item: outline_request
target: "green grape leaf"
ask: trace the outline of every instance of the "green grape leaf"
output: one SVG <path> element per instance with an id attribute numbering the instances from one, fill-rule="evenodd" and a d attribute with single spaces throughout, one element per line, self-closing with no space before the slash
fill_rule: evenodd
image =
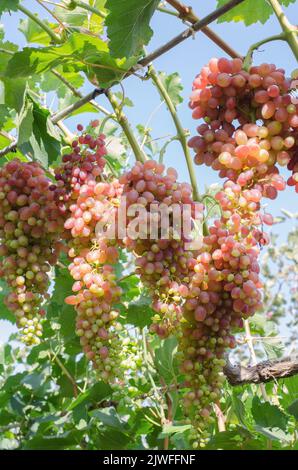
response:
<path id="1" fill-rule="evenodd" d="M 70 411 L 81 405 L 91 403 L 99 403 L 110 396 L 112 392 L 112 388 L 107 384 L 100 381 L 96 383 L 85 392 L 80 394 L 68 407 L 67 410 Z"/>
<path id="2" fill-rule="evenodd" d="M 49 436 L 41 434 L 36 434 L 31 437 L 26 443 L 25 441 L 24 450 L 56 450 L 68 448 L 75 446 L 79 443 L 82 436 L 82 431 L 76 430 L 70 430 L 72 431 L 67 431 L 60 435 L 56 436 Z"/>
<path id="3" fill-rule="evenodd" d="M 163 426 L 162 431 L 159 436 L 160 439 L 164 438 L 169 435 L 176 434 L 181 434 L 190 429 L 191 429 L 191 425 L 173 425 L 167 424 Z"/>
<path id="4" fill-rule="evenodd" d="M 287 427 L 288 418 L 276 405 L 272 405 L 268 402 L 262 402 L 256 395 L 252 402 L 252 415 L 257 425 L 263 428 L 278 428 L 285 431 Z"/>
<path id="5" fill-rule="evenodd" d="M 153 32 L 149 25 L 152 16 L 160 0 L 107 0 L 106 7 L 109 11 L 106 21 L 107 31 L 110 42 L 110 49 L 113 56 L 118 58 L 127 57 L 131 57 L 139 54 L 143 46 L 148 44 L 153 34 Z"/>
<path id="6" fill-rule="evenodd" d="M 245 0 L 245 1 L 233 8 L 218 19 L 218 23 L 225 22 L 232 22 L 230 21 L 238 22 L 243 21 L 246 26 L 259 22 L 265 24 L 270 17 L 273 13 L 273 10 L 270 4 L 265 0 Z M 295 0 L 280 0 L 280 3 L 285 6 L 295 3 Z M 226 4 L 230 0 L 217 0 L 217 7 L 220 7 Z"/>
<path id="7" fill-rule="evenodd" d="M 181 79 L 178 73 L 178 72 L 173 73 L 169 75 L 168 75 L 164 72 L 159 72 L 158 74 L 160 79 L 163 84 L 173 103 L 176 106 L 182 102 L 183 102 L 183 98 L 181 94 L 183 87 L 181 83 Z"/>
<path id="8" fill-rule="evenodd" d="M 287 409 L 288 412 L 295 417 L 295 418 L 298 422 L 298 399 L 296 399 Z"/>
<path id="9" fill-rule="evenodd" d="M 260 443 L 254 439 L 252 434 L 247 430 L 241 426 L 236 426 L 236 428 L 229 431 L 219 432 L 214 435 L 207 444 L 206 449 L 211 450 L 238 450 L 243 449 L 243 442 L 245 441 L 246 445 L 245 446 L 246 449 L 256 449 L 260 447 Z"/>
<path id="10" fill-rule="evenodd" d="M 4 104 L 0 104 L 0 128 L 3 129 L 6 122 L 10 117 L 10 112 L 8 107 Z"/>
<path id="11" fill-rule="evenodd" d="M 155 352 L 155 365 L 159 372 L 166 382 L 168 384 L 176 380 L 177 373 L 176 366 L 174 359 L 175 355 L 177 351 L 177 341 L 175 337 L 170 337 L 162 341 L 161 345 Z"/>
<path id="12" fill-rule="evenodd" d="M 1 0 L 0 9 L 0 15 L 4 12 L 16 11 L 18 10 L 19 0 Z"/>
<path id="13" fill-rule="evenodd" d="M 117 429 L 108 428 L 104 431 L 100 431 L 96 437 L 95 442 L 97 449 L 114 450 L 118 450 L 127 448 L 127 446 L 131 441 L 131 437 Z"/>
<path id="14" fill-rule="evenodd" d="M 130 303 L 126 311 L 126 315 L 125 322 L 141 328 L 151 325 L 151 319 L 154 314 L 154 312 L 151 307 L 151 299 L 142 295 L 138 300 Z"/>
<path id="15" fill-rule="evenodd" d="M 30 18 L 25 18 L 27 19 L 20 20 L 19 27 L 18 29 L 23 33 L 26 39 L 27 43 L 36 43 L 41 44 L 47 46 L 51 44 L 51 39 L 47 32 L 43 29 L 34 21 Z M 52 29 L 57 26 L 50 23 L 43 18 L 43 22 L 50 28 Z M 38 16 L 38 14 L 35 15 Z"/>
<path id="16" fill-rule="evenodd" d="M 116 411 L 114 407 L 107 407 L 109 408 L 104 408 L 100 410 L 96 410 L 90 411 L 90 415 L 94 418 L 98 420 L 103 424 L 108 427 L 116 429 L 116 430 L 125 431 L 126 425 L 126 424 L 120 417 Z"/>
<path id="17" fill-rule="evenodd" d="M 283 382 L 283 392 L 280 398 L 280 404 L 284 407 L 282 408 L 287 409 L 294 401 L 298 400 L 298 375 L 290 377 L 284 379 Z"/>
<path id="18" fill-rule="evenodd" d="M 24 104 L 24 98 L 27 87 L 26 79 L 22 78 L 16 78 L 3 77 L 2 81 L 3 85 L 3 101 L 8 107 L 16 110 L 16 112 L 20 112 Z"/>
<path id="19" fill-rule="evenodd" d="M 4 299 L 5 297 L 9 292 L 9 290 L 5 282 L 1 279 L 0 280 L 0 320 L 6 320 L 10 322 L 11 323 L 15 323 L 15 317 L 12 312 L 10 312 L 7 308 L 4 303 Z"/>
<path id="20" fill-rule="evenodd" d="M 33 100 L 31 96 L 27 93 L 25 99 L 23 107 L 19 115 L 19 121 L 18 148 L 24 153 L 31 153 L 34 159 L 40 162 L 45 167 L 52 163 L 57 159 L 60 154 L 60 145 L 59 136 L 50 120 L 50 112 Z"/>

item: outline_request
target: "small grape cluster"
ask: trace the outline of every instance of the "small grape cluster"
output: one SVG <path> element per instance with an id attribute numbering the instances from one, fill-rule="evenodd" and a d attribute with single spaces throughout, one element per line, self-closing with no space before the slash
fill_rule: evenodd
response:
<path id="1" fill-rule="evenodd" d="M 69 269 L 71 275 L 74 280 L 73 289 L 73 294 L 65 299 L 67 304 L 74 305 L 77 313 L 76 332 L 87 358 L 92 361 L 94 366 L 99 372 L 102 379 L 108 382 L 121 375 L 121 367 L 125 361 L 128 346 L 121 339 L 121 324 L 117 321 L 119 314 L 112 306 L 120 300 L 121 289 L 117 284 L 113 265 L 117 263 L 119 254 L 114 241 L 106 239 L 104 233 L 98 232 L 97 227 L 99 223 L 104 224 L 109 222 L 117 208 L 122 191 L 122 187 L 117 180 L 105 181 L 103 172 L 105 164 L 104 156 L 106 152 L 103 134 L 94 139 L 90 135 L 83 132 L 83 127 L 79 124 L 78 129 L 82 134 L 72 143 L 73 153 L 64 156 L 62 166 L 56 170 L 57 186 L 53 188 L 56 199 L 61 201 L 60 207 L 62 212 L 68 215 L 64 226 L 67 233 L 69 256 L 70 260 Z"/>
<path id="2" fill-rule="evenodd" d="M 165 166 L 149 159 L 144 164 L 137 162 L 134 167 L 119 179 L 123 186 L 123 196 L 125 200 L 127 227 L 127 233 L 122 242 L 125 248 L 136 255 L 136 272 L 152 296 L 152 306 L 156 313 L 152 320 L 151 330 L 163 338 L 180 328 L 182 316 L 182 306 L 188 294 L 189 270 L 188 265 L 193 256 L 192 252 L 185 249 L 185 243 L 191 240 L 191 226 L 187 227 L 183 223 L 185 219 L 194 216 L 194 212 L 202 218 L 203 208 L 202 204 L 195 205 L 192 199 L 192 189 L 188 183 L 177 183 L 177 170 L 170 168 L 165 172 Z M 136 211 L 140 211 L 138 217 L 139 233 L 130 233 L 130 225 L 136 217 Z M 163 233 L 162 222 L 166 220 L 170 222 Z M 184 206 L 189 208 L 189 216 L 183 210 Z M 174 219 L 174 212 L 178 208 L 178 215 Z M 153 227 L 157 228 L 155 234 Z"/>
<path id="3" fill-rule="evenodd" d="M 60 235 L 63 229 L 64 220 L 59 211 L 53 193 L 50 189 L 51 183 L 41 166 L 34 162 L 26 163 L 14 158 L 0 169 L 0 254 L 3 258 L 0 265 L 0 274 L 10 287 L 10 291 L 5 300 L 7 306 L 16 316 L 17 324 L 22 330 L 22 338 L 26 344 L 39 344 L 42 333 L 41 320 L 45 313 L 43 305 L 48 297 L 49 273 L 51 266 L 55 264 L 60 250 Z"/>

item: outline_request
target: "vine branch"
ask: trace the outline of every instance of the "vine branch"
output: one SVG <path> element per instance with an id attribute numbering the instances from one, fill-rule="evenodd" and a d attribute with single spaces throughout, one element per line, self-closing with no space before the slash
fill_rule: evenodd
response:
<path id="1" fill-rule="evenodd" d="M 263 361 L 252 366 L 247 367 L 240 364 L 233 365 L 228 361 L 224 369 L 224 373 L 226 376 L 230 385 L 234 386 L 238 385 L 253 384 L 262 384 L 274 380 L 287 378 L 298 374 L 298 356 L 291 356 L 276 360 L 271 360 Z"/>
<path id="2" fill-rule="evenodd" d="M 298 59 L 298 38 L 296 33 L 295 28 L 290 22 L 283 11 L 283 10 L 278 0 L 268 0 L 286 36 L 286 39 L 297 61 Z"/>
<path id="3" fill-rule="evenodd" d="M 177 11 L 176 15 L 183 20 L 194 24 L 201 20 L 194 12 L 192 8 L 185 5 L 177 0 L 166 0 L 168 4 L 169 4 Z M 212 41 L 232 58 L 241 58 L 241 55 L 237 52 L 218 35 L 211 29 L 207 26 L 204 26 L 201 31 Z M 167 13 L 172 13 L 169 9 Z"/>

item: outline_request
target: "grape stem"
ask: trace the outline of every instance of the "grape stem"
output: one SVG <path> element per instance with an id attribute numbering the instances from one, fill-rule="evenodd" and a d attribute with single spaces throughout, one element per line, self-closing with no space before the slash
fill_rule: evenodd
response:
<path id="1" fill-rule="evenodd" d="M 295 28 L 290 22 L 286 16 L 278 0 L 269 0 L 269 2 L 286 36 L 286 40 L 291 48 L 296 60 L 298 60 L 298 38 L 296 34 Z"/>
<path id="2" fill-rule="evenodd" d="M 287 41 L 285 33 L 283 33 L 279 34 L 273 35 L 257 42 L 251 45 L 245 57 L 243 64 L 243 68 L 247 71 L 248 71 L 252 63 L 252 58 L 254 51 L 258 49 L 261 45 L 277 40 L 280 40 Z"/>
<path id="3" fill-rule="evenodd" d="M 19 4 L 17 8 L 28 17 L 38 25 L 42 29 L 48 34 L 54 44 L 60 44 L 64 41 L 58 36 L 57 36 L 47 24 L 37 16 L 25 7 L 23 5 Z"/>
<path id="4" fill-rule="evenodd" d="M 113 109 L 114 109 L 118 122 L 127 138 L 128 141 L 132 149 L 134 154 L 137 161 L 144 163 L 147 158 L 144 152 L 141 148 L 131 128 L 127 118 L 119 104 L 115 95 L 110 91 L 106 91 L 106 95 L 110 102 Z"/>
<path id="5" fill-rule="evenodd" d="M 187 143 L 186 132 L 183 128 L 177 114 L 176 108 L 171 98 L 163 84 L 160 78 L 156 72 L 152 64 L 148 68 L 148 75 L 152 80 L 166 104 L 173 119 L 177 132 L 177 136 L 181 144 L 185 157 L 193 190 L 193 196 L 195 201 L 199 201 L 200 199 L 193 162 Z"/>

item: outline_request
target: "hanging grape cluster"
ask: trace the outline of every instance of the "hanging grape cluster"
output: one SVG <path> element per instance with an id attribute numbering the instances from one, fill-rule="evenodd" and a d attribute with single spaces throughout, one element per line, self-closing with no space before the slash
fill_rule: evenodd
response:
<path id="1" fill-rule="evenodd" d="M 152 296 L 152 306 L 156 313 L 153 318 L 151 330 L 163 338 L 177 330 L 180 326 L 182 315 L 182 307 L 186 297 L 188 296 L 189 268 L 193 253 L 185 248 L 185 244 L 191 241 L 191 226 L 187 227 L 184 220 L 195 216 L 202 221 L 203 204 L 194 204 L 192 197 L 192 189 L 188 183 L 178 183 L 176 170 L 169 167 L 165 173 L 165 166 L 153 160 L 149 160 L 142 164 L 137 162 L 134 167 L 120 178 L 120 183 L 124 184 L 123 193 L 126 205 L 127 234 L 123 241 L 124 248 L 135 254 L 136 272 Z M 129 233 L 130 224 L 136 217 L 136 211 L 130 212 L 133 207 L 138 210 L 143 209 L 138 218 L 138 222 L 141 226 L 137 235 Z M 168 226 L 163 228 L 161 223 L 168 219 Z M 186 205 L 189 209 L 189 214 L 183 213 Z M 173 217 L 176 210 L 177 216 Z M 155 227 L 157 232 L 152 232 Z"/>
<path id="2" fill-rule="evenodd" d="M 198 136 L 190 138 L 189 146 L 195 150 L 195 163 L 210 166 L 226 179 L 223 189 L 214 196 L 220 207 L 222 216 L 209 229 L 209 234 L 204 237 L 204 245 L 196 261 L 189 291 L 192 295 L 185 303 L 184 316 L 186 320 L 180 340 L 180 356 L 188 390 L 184 397 L 185 408 L 194 426 L 193 437 L 195 447 L 204 444 L 204 437 L 208 437 L 208 424 L 213 421 L 212 404 L 220 399 L 225 349 L 236 347 L 232 331 L 243 326 L 243 320 L 253 315 L 262 305 L 258 258 L 261 246 L 270 242 L 262 224 L 272 225 L 274 217 L 261 211 L 261 201 L 263 197 L 275 199 L 279 191 L 285 189 L 286 183 L 279 171 L 279 166 L 286 166 L 294 172 L 287 184 L 295 185 L 297 149 L 298 106 L 292 102 L 290 81 L 285 76 L 285 71 L 272 64 L 263 64 L 245 69 L 241 59 L 229 60 L 224 58 L 210 60 L 194 80 L 190 103 L 194 119 L 203 118 L 205 122 L 197 127 Z M 200 431 L 200 443 L 195 437 Z"/>
<path id="3" fill-rule="evenodd" d="M 51 184 L 44 171 L 38 163 L 24 163 L 17 159 L 14 159 L 0 168 L 0 254 L 3 258 L 0 264 L 0 275 L 8 284 L 10 291 L 5 300 L 7 307 L 15 314 L 17 323 L 22 331 L 22 339 L 28 344 L 39 344 L 42 331 L 41 320 L 45 313 L 43 306 L 48 296 L 49 278 L 49 272 L 52 266 L 56 263 L 60 246 L 60 236 L 63 229 L 63 219 L 56 204 L 53 192 L 50 190 Z"/>
<path id="4" fill-rule="evenodd" d="M 87 358 L 92 361 L 94 366 L 99 372 L 102 379 L 108 381 L 121 376 L 124 362 L 128 353 L 127 346 L 120 336 L 121 326 L 118 320 L 119 312 L 112 306 L 119 301 L 121 294 L 121 289 L 117 284 L 113 265 L 117 264 L 119 253 L 114 241 L 107 239 L 103 233 L 97 231 L 98 223 L 104 225 L 114 218 L 114 213 L 117 209 L 122 191 L 122 187 L 116 179 L 109 181 L 104 174 L 106 148 L 103 134 L 95 138 L 84 132 L 80 124 L 77 129 L 82 132 L 78 139 L 72 142 L 72 152 L 63 156 L 63 164 L 56 171 L 57 186 L 53 188 L 56 199 L 60 201 L 60 210 L 66 214 L 65 228 L 68 241 L 68 254 L 70 259 L 69 270 L 74 281 L 73 288 L 73 295 L 66 297 L 66 304 L 74 305 L 77 313 L 76 332 Z"/>

